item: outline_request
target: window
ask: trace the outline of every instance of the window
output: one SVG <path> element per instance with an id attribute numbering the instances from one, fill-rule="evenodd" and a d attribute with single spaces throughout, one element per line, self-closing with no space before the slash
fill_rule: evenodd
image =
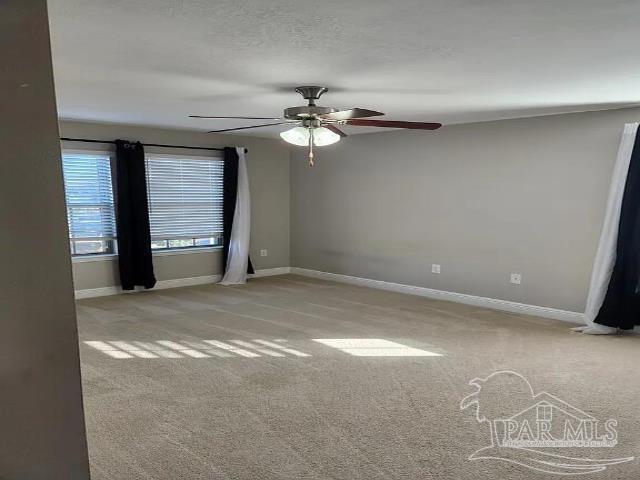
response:
<path id="1" fill-rule="evenodd" d="M 223 159 L 219 158 L 203 157 L 188 157 L 164 155 L 148 155 L 146 160 L 150 223 L 152 247 L 155 250 L 222 246 Z"/>
<path id="2" fill-rule="evenodd" d="M 223 162 L 221 158 L 203 157 L 187 157 L 168 155 L 149 155 L 146 160 L 152 249 L 159 250 L 222 246 L 222 206 Z M 116 229 L 110 158 L 108 153 L 65 151 L 62 156 L 71 249 L 72 255 L 77 256 L 116 253 Z"/>
<path id="3" fill-rule="evenodd" d="M 115 254 L 116 230 L 110 162 L 110 156 L 106 154 L 95 153 L 63 152 L 62 157 L 70 242 L 72 255 L 76 256 L 96 254 Z"/>

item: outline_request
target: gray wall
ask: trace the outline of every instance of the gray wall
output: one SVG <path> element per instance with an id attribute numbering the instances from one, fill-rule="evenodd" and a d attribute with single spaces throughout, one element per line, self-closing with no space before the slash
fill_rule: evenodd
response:
<path id="1" fill-rule="evenodd" d="M 639 109 L 631 109 L 450 126 L 434 132 L 395 132 L 350 136 L 334 146 L 317 149 L 317 167 L 307 168 L 303 149 L 296 150 L 291 161 L 291 237 L 293 266 L 576 311 L 583 311 L 593 262 L 604 214 L 609 183 L 623 124 L 640 118 Z M 510 272 L 523 274 L 522 286 L 509 284 Z M 442 274 L 431 274 L 431 263 L 442 264 Z"/>
<path id="2" fill-rule="evenodd" d="M 89 479 L 89 473 L 82 405 L 77 333 L 61 170 L 59 160 L 60 153 L 49 43 L 46 2 L 42 0 L 0 2 L 0 5 L 0 189 L 0 385 L 0 424 L 2 443 L 0 450 L 0 478 L 10 480 Z"/>
<path id="3" fill-rule="evenodd" d="M 249 148 L 248 166 L 252 205 L 251 256 L 255 269 L 264 269 L 289 266 L 289 151 L 284 143 L 278 140 L 230 135 L 218 135 L 182 130 L 171 130 L 136 126 L 60 121 L 61 136 L 79 138 L 113 139 L 122 138 L 152 143 L 205 146 L 230 146 L 241 145 Z M 221 250 L 217 251 L 154 257 L 155 272 L 159 281 L 219 274 L 221 270 Z M 73 263 L 75 290 L 107 287 L 117 285 L 117 261 L 113 259 L 105 261 Z M 76 149 L 113 150 L 113 146 L 70 142 L 64 142 L 63 147 Z M 147 147 L 146 152 L 195 154 L 193 150 L 185 150 Z M 259 253 L 262 248 L 268 250 L 268 256 L 260 258 Z M 196 151 L 195 155 L 206 155 L 206 152 Z"/>

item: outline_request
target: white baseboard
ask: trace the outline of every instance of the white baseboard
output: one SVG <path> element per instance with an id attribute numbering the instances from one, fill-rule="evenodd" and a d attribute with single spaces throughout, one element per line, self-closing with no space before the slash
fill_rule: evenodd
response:
<path id="1" fill-rule="evenodd" d="M 546 307 L 523 304 L 509 301 L 426 288 L 357 277 L 300 268 L 292 267 L 289 272 L 299 275 L 384 290 L 442 300 L 514 313 L 524 314 L 574 323 L 583 323 L 584 314 Z"/>
<path id="2" fill-rule="evenodd" d="M 87 289 L 75 290 L 75 300 L 81 299 L 108 296 L 124 293 L 119 287 L 113 286 L 105 287 Z"/>
<path id="3" fill-rule="evenodd" d="M 221 279 L 221 275 L 204 276 L 192 277 L 158 281 L 153 290 L 190 286 L 197 285 L 218 283 Z M 134 293 L 146 290 L 141 287 L 131 291 L 124 291 L 118 285 L 98 288 L 77 290 L 75 292 L 75 298 L 78 299 Z M 254 274 L 248 276 L 249 278 L 258 277 L 265 277 L 290 273 L 290 267 L 279 267 L 268 269 L 256 270 Z"/>
<path id="4" fill-rule="evenodd" d="M 161 280 L 157 282 L 153 290 L 173 288 L 196 285 L 214 283 L 220 281 L 221 275 L 204 276 L 165 280 Z M 109 286 L 100 288 L 77 290 L 75 292 L 75 298 L 78 299 L 125 294 L 136 293 L 147 290 L 139 286 L 134 290 L 123 291 L 120 286 Z"/>
<path id="5" fill-rule="evenodd" d="M 248 275 L 248 278 L 265 277 L 270 276 L 281 275 L 291 273 L 291 267 L 278 267 L 276 268 L 264 269 L 260 270 L 256 270 L 254 274 Z"/>

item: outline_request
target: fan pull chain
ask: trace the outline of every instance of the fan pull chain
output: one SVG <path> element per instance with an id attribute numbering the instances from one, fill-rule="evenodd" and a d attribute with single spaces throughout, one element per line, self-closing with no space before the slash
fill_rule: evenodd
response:
<path id="1" fill-rule="evenodd" d="M 314 161 L 313 142 L 313 128 L 309 129 L 309 166 L 312 167 L 314 166 Z"/>

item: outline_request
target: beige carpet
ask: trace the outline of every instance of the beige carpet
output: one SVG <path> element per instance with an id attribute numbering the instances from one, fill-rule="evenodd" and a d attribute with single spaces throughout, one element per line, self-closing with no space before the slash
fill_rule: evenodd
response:
<path id="1" fill-rule="evenodd" d="M 78 302 L 85 403 L 93 480 L 266 479 L 487 479 L 560 478 L 511 462 L 493 459 L 468 460 L 470 455 L 491 443 L 488 424 L 477 422 L 473 406 L 461 411 L 460 400 L 477 390 L 468 381 L 503 370 L 514 371 L 527 378 L 536 393 L 545 391 L 600 420 L 617 419 L 618 445 L 614 448 L 577 448 L 552 450 L 573 458 L 605 459 L 640 456 L 640 338 L 634 336 L 592 337 L 568 332 L 569 324 L 288 275 L 256 279 L 241 287 L 202 286 L 83 300 Z M 501 416 L 524 406 L 513 385 L 494 382 L 482 400 L 482 414 Z M 583 476 L 601 479 L 634 479 L 640 476 L 638 459 Z M 313 339 L 380 339 L 388 342 L 329 345 Z"/>

